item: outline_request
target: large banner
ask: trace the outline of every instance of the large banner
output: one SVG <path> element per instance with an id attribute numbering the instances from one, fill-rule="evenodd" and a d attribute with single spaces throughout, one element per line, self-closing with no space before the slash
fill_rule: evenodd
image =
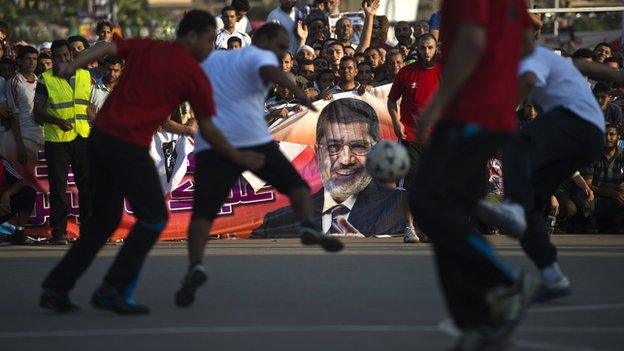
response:
<path id="1" fill-rule="evenodd" d="M 334 96 L 334 101 L 316 101 L 317 112 L 307 110 L 295 113 L 287 119 L 271 125 L 271 131 L 280 148 L 310 186 L 315 214 L 314 220 L 324 231 L 339 235 L 370 237 L 402 233 L 405 224 L 400 206 L 403 191 L 393 186 L 374 182 L 364 169 L 367 151 L 380 139 L 395 139 L 391 121 L 386 106 L 390 85 L 385 85 L 360 96 L 353 93 L 342 93 Z M 289 205 L 288 198 L 249 172 L 245 172 L 237 181 L 221 208 L 211 234 L 223 238 L 261 238 L 296 237 L 298 221 Z M 185 239 L 193 202 L 195 161 L 192 153 L 193 139 L 159 132 L 154 138 L 151 152 L 159 171 L 170 215 L 168 224 L 161 236 L 162 240 Z M 47 170 L 44 153 L 40 151 L 32 176 L 38 191 L 35 207 L 30 223 L 41 235 L 47 235 L 47 222 L 50 212 L 47 191 Z M 70 221 L 68 228 L 70 238 L 78 235 L 78 193 L 70 173 L 67 193 Z M 120 226 L 113 236 L 113 240 L 123 239 L 134 222 L 131 210 L 126 204 Z M 23 172 L 27 171 L 15 160 L 15 152 L 5 147 L 6 157 Z"/>

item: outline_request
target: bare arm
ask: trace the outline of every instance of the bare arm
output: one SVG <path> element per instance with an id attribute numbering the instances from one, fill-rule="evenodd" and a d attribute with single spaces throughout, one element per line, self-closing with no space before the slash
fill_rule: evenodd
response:
<path id="1" fill-rule="evenodd" d="M 359 52 L 363 53 L 371 44 L 374 19 L 377 10 L 379 6 L 379 0 L 374 0 L 370 3 L 366 0 L 362 1 L 362 7 L 365 13 L 365 20 L 363 28 L 362 35 L 360 42 L 355 52 Z"/>
<path id="2" fill-rule="evenodd" d="M 174 121 L 169 117 L 163 124 L 162 126 L 164 130 L 175 134 L 186 135 L 192 135 L 196 132 L 197 128 L 197 124 L 195 123 L 188 125 L 182 124 Z"/>
<path id="3" fill-rule="evenodd" d="M 387 106 L 392 121 L 394 132 L 398 139 L 405 139 L 405 135 L 401 127 L 401 123 L 399 118 L 397 102 L 396 100 L 392 100 L 388 97 Z"/>
<path id="4" fill-rule="evenodd" d="M 624 83 L 624 75 L 621 71 L 613 69 L 603 64 L 588 61 L 584 59 L 574 59 L 573 63 L 582 74 L 594 80 L 604 81 L 608 81 L 620 83 Z"/>
<path id="5" fill-rule="evenodd" d="M 76 68 L 85 68 L 90 63 L 98 60 L 106 56 L 113 56 L 117 54 L 117 46 L 115 42 L 100 44 L 95 46 L 91 48 L 77 57 L 72 61 L 72 66 Z"/>
<path id="6" fill-rule="evenodd" d="M 47 112 L 45 108 L 35 101 L 33 111 L 34 118 L 37 123 L 41 125 L 45 123 L 57 125 L 60 128 L 65 131 L 67 131 L 73 128 L 70 124 L 65 121 L 61 119 L 51 115 Z"/>

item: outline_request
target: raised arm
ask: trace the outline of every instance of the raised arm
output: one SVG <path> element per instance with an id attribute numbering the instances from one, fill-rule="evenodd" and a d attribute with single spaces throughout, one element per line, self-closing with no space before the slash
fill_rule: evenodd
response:
<path id="1" fill-rule="evenodd" d="M 360 42 L 355 52 L 359 52 L 363 53 L 371 45 L 373 25 L 375 16 L 380 4 L 380 0 L 364 0 L 362 3 L 362 8 L 365 14 L 365 20 L 363 28 L 362 35 Z"/>

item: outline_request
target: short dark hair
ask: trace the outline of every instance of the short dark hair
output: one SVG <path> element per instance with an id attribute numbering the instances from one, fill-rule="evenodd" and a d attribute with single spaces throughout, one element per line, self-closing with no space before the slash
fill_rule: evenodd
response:
<path id="1" fill-rule="evenodd" d="M 329 47 L 339 45 L 337 46 L 341 46 L 344 52 L 345 47 L 346 46 L 341 43 L 337 41 L 328 45 Z"/>
<path id="2" fill-rule="evenodd" d="M 416 42 L 419 43 L 422 41 L 431 39 L 435 41 L 437 44 L 437 40 L 436 38 L 433 34 L 429 33 L 424 33 L 417 38 Z"/>
<path id="3" fill-rule="evenodd" d="M 619 135 L 620 131 L 620 127 L 619 129 L 618 125 L 611 123 L 606 123 L 605 128 L 605 130 L 611 128 L 616 129 Z"/>
<path id="4" fill-rule="evenodd" d="M 32 54 L 39 55 L 39 54 L 38 50 L 31 46 L 22 46 L 17 52 L 16 60 L 17 59 L 21 59 L 28 54 Z"/>
<path id="5" fill-rule="evenodd" d="M 608 84 L 607 84 L 603 82 L 597 82 L 593 88 L 592 91 L 594 95 L 600 94 L 604 94 L 611 95 L 611 90 Z"/>
<path id="6" fill-rule="evenodd" d="M 331 102 L 321 111 L 317 121 L 316 130 L 316 141 L 317 146 L 324 137 L 324 129 L 323 127 L 326 122 L 332 122 L 348 124 L 358 122 L 366 122 L 369 126 L 369 133 L 374 141 L 380 140 L 379 123 L 378 116 L 372 107 L 367 103 L 362 100 L 351 98 L 343 98 Z"/>
<path id="7" fill-rule="evenodd" d="M 587 48 L 582 48 L 577 50 L 572 54 L 572 58 L 577 59 L 575 58 L 580 58 L 593 59 L 594 56 L 592 50 L 586 49 Z"/>
<path id="8" fill-rule="evenodd" d="M 224 12 L 231 11 L 236 12 L 236 9 L 232 6 L 226 6 L 221 10 L 221 14 L 223 15 L 226 13 Z"/>
<path id="9" fill-rule="evenodd" d="M 67 38 L 67 41 L 70 43 L 78 41 L 82 42 L 85 48 L 86 49 L 90 47 L 90 45 L 86 38 L 85 38 L 81 36 L 77 35 L 75 36 L 71 36 Z"/>
<path id="10" fill-rule="evenodd" d="M 355 60 L 355 58 L 351 56 L 343 56 L 340 60 L 339 64 L 340 63 L 344 62 L 349 61 L 353 62 L 354 66 L 357 68 L 357 60 Z"/>
<path id="11" fill-rule="evenodd" d="M 598 48 L 602 46 L 604 46 L 610 48 L 612 50 L 613 50 L 610 44 L 606 42 L 601 42 L 596 45 L 595 46 L 593 50 L 595 51 Z"/>
<path id="12" fill-rule="evenodd" d="M 182 37 L 186 35 L 190 32 L 202 33 L 207 31 L 211 28 L 216 28 L 216 23 L 214 18 L 211 14 L 206 11 L 202 10 L 191 10 L 186 13 L 180 22 L 178 26 L 177 33 L 178 38 Z"/>
<path id="13" fill-rule="evenodd" d="M 59 40 L 54 40 L 51 45 L 51 52 L 53 55 L 55 50 L 64 46 L 67 47 L 68 50 L 71 51 L 71 48 L 68 41 L 63 39 Z"/>
<path id="14" fill-rule="evenodd" d="M 232 0 L 231 6 L 235 8 L 237 12 L 238 11 L 244 11 L 246 12 L 250 10 L 249 0 Z"/>
<path id="15" fill-rule="evenodd" d="M 99 33 L 104 27 L 108 27 L 112 30 L 114 27 L 111 22 L 107 21 L 99 21 L 96 27 L 96 33 Z"/>
<path id="16" fill-rule="evenodd" d="M 235 36 L 230 37 L 227 41 L 227 43 L 228 45 L 233 42 L 238 42 L 242 47 L 242 41 L 239 37 Z"/>
<path id="17" fill-rule="evenodd" d="M 38 60 L 41 59 L 52 59 L 51 55 L 45 52 L 41 53 L 39 53 Z"/>
<path id="18" fill-rule="evenodd" d="M 621 68 L 623 67 L 622 58 L 615 57 L 611 56 L 613 57 L 606 58 L 604 61 L 605 64 L 613 62 L 618 64 L 618 67 Z"/>
<path id="19" fill-rule="evenodd" d="M 363 52 L 365 53 L 375 50 L 373 51 L 377 51 L 377 52 L 381 57 L 381 51 L 376 47 L 369 47 Z"/>
<path id="20" fill-rule="evenodd" d="M 107 56 L 102 62 L 104 66 L 109 65 L 113 65 L 120 64 L 122 67 L 125 66 L 125 60 L 118 56 Z"/>
<path id="21" fill-rule="evenodd" d="M 288 35 L 288 31 L 284 27 L 279 24 L 271 22 L 272 23 L 266 23 L 259 28 L 254 34 L 254 38 L 259 38 L 266 37 L 272 39 L 276 37 L 281 33 Z"/>

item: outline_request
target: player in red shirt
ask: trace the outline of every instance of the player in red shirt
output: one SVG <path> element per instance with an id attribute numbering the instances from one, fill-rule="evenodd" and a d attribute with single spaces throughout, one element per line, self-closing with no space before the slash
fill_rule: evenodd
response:
<path id="1" fill-rule="evenodd" d="M 410 158 L 410 169 L 404 180 L 404 187 L 408 192 L 415 186 L 414 179 L 422 151 L 422 140 L 417 140 L 418 117 L 437 89 L 441 73 L 441 67 L 436 58 L 437 50 L 437 42 L 434 36 L 430 34 L 425 34 L 418 38 L 417 46 L 419 57 L 419 62 L 404 67 L 396 76 L 389 94 L 387 105 L 392 121 L 395 133 L 400 143 L 407 148 Z M 403 205 L 406 221 L 406 226 L 404 234 L 404 242 L 411 243 L 430 240 L 423 233 L 416 230 L 410 208 L 406 197 L 403 197 Z M 397 102 L 401 98 L 400 119 L 398 115 Z"/>
<path id="2" fill-rule="evenodd" d="M 173 110 L 184 101 L 189 101 L 197 117 L 200 132 L 222 156 L 244 169 L 255 170 L 264 164 L 264 156 L 255 152 L 237 150 L 230 145 L 210 119 L 215 113 L 210 84 L 198 63 L 205 59 L 212 48 L 216 26 L 214 18 L 206 11 L 192 10 L 185 14 L 179 25 L 175 42 L 167 42 L 144 39 L 122 40 L 118 38 L 81 55 L 69 65 L 61 67 L 59 76 L 70 76 L 76 69 L 107 55 L 118 55 L 127 61 L 124 74 L 98 114 L 97 121 L 89 139 L 89 157 L 92 169 L 93 199 L 94 214 L 82 223 L 80 237 L 42 284 L 44 291 L 40 300 L 40 307 L 63 313 L 80 309 L 69 297 L 69 292 L 117 227 L 123 213 L 124 197 L 128 201 L 137 220 L 105 277 L 102 286 L 94 292 L 91 302 L 94 307 L 122 314 L 149 314 L 149 307 L 135 303 L 132 296 L 143 261 L 167 223 L 167 212 L 158 175 L 149 153 L 150 141 L 155 130 L 166 121 Z"/>
<path id="3" fill-rule="evenodd" d="M 443 70 L 438 91 L 420 116 L 418 132 L 422 136 L 429 126 L 434 126 L 429 145 L 423 153 L 415 181 L 418 186 L 410 194 L 410 205 L 418 225 L 432 239 L 440 279 L 450 313 L 462 333 L 454 350 L 485 350 L 502 348 L 523 314 L 539 284 L 538 280 L 515 272 L 497 257 L 490 246 L 475 230 L 469 220 L 474 213 L 476 203 L 484 194 L 487 162 L 516 128 L 515 118 L 517 73 L 520 58 L 532 50 L 532 35 L 526 5 L 523 0 L 444 0 L 442 7 L 442 23 L 440 40 L 446 47 L 442 63 Z"/>

